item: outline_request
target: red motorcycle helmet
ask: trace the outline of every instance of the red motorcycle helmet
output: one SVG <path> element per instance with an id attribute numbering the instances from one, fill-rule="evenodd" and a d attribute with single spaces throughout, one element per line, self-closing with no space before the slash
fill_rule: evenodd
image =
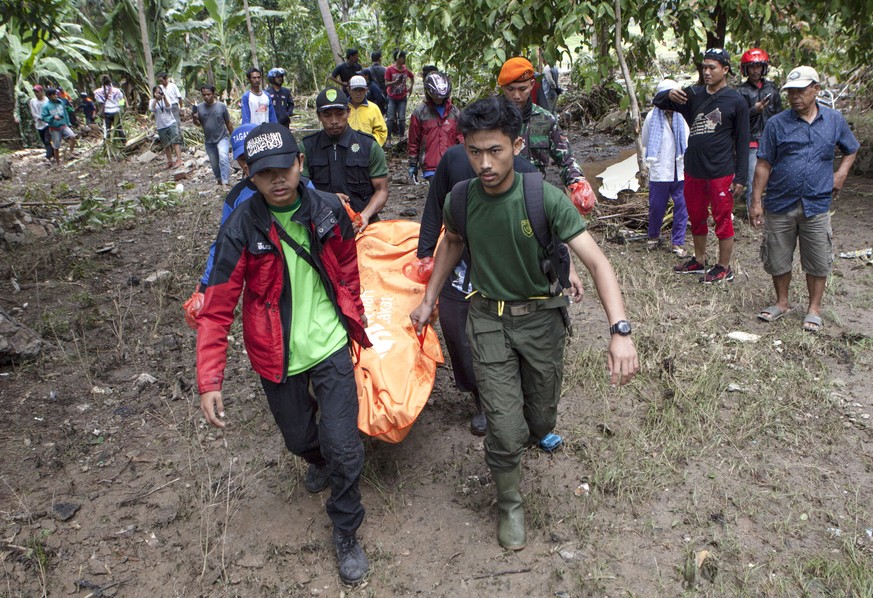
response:
<path id="1" fill-rule="evenodd" d="M 743 53 L 741 60 L 741 71 L 743 76 L 748 76 L 747 69 L 748 66 L 754 64 L 759 64 L 763 65 L 762 77 L 768 73 L 770 63 L 768 54 L 763 50 L 759 48 L 752 48 Z"/>

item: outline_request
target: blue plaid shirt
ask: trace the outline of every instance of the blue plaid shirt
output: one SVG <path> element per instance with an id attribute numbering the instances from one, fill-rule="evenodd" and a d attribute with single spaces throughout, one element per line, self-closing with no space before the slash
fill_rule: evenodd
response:
<path id="1" fill-rule="evenodd" d="M 827 212 L 831 205 L 834 177 L 834 147 L 839 147 L 844 155 L 855 154 L 860 146 L 840 112 L 818 105 L 818 114 L 812 123 L 807 123 L 791 108 L 770 118 L 767 122 L 761 137 L 757 157 L 770 163 L 772 167 L 763 204 L 767 212 L 784 213 L 794 208 L 798 201 L 802 203 L 804 215 L 808 217 Z"/>

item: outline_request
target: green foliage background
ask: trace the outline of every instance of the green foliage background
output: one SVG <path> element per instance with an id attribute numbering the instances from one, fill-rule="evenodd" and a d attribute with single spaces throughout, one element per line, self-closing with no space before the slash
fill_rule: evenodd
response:
<path id="1" fill-rule="evenodd" d="M 492 86 L 499 66 L 508 56 L 522 54 L 536 62 L 538 48 L 547 61 L 573 61 L 576 82 L 590 90 L 593 85 L 612 84 L 617 68 L 613 42 L 615 33 L 614 2 L 571 0 L 429 0 L 404 3 L 391 0 L 333 0 L 331 7 L 342 47 L 359 47 L 365 65 L 372 50 L 382 49 L 387 63 L 394 48 L 410 50 L 410 65 L 417 71 L 424 63 L 434 63 L 454 75 L 459 94 L 486 93 Z M 873 0 L 845 0 L 829 3 L 801 0 L 620 0 L 625 21 L 621 26 L 631 72 L 651 76 L 663 75 L 655 54 L 659 47 L 675 50 L 678 62 L 668 68 L 689 70 L 707 46 L 725 46 L 735 57 L 751 45 L 769 49 L 775 67 L 808 63 L 840 78 L 873 59 L 873 29 L 866 25 L 873 8 Z M 36 82 L 93 90 L 102 73 L 108 73 L 125 88 L 133 106 L 142 106 L 151 82 L 146 79 L 136 0 L 0 0 L 0 74 L 13 78 L 19 97 L 26 98 Z M 236 100 L 244 90 L 244 72 L 252 63 L 241 0 L 144 0 L 149 35 L 156 71 L 166 70 L 190 92 L 205 82 L 213 82 L 227 99 Z M 250 5 L 261 68 L 281 66 L 287 70 L 286 83 L 296 93 L 312 92 L 323 86 L 334 62 L 316 0 L 251 0 Z"/>

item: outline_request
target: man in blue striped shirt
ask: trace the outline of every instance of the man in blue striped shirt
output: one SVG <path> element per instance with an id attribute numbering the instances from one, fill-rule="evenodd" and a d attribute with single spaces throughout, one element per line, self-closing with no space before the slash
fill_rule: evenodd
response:
<path id="1" fill-rule="evenodd" d="M 807 280 L 809 303 L 803 324 L 803 331 L 817 332 L 822 328 L 821 303 L 827 277 L 831 272 L 833 257 L 831 220 L 829 211 L 833 198 L 841 190 L 860 146 L 840 112 L 817 104 L 816 99 L 820 89 L 818 73 L 812 67 L 800 66 L 790 72 L 782 89 L 787 92 L 790 109 L 770 118 L 765 126 L 758 149 L 750 216 L 752 226 L 764 224 L 765 230 L 761 250 L 765 271 L 772 276 L 776 294 L 776 303 L 758 313 L 758 319 L 773 322 L 789 311 L 788 295 L 794 251 L 799 239 L 801 264 Z M 834 152 L 838 146 L 843 155 L 838 168 L 834 173 Z M 762 195 L 766 187 L 767 194 L 762 206 Z"/>

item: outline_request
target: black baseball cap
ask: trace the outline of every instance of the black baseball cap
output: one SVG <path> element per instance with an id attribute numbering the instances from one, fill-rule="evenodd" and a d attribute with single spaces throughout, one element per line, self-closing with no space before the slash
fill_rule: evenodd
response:
<path id="1" fill-rule="evenodd" d="M 729 53 L 728 55 L 727 51 L 721 48 L 710 48 L 705 51 L 703 59 L 709 59 L 714 60 L 725 66 L 731 67 Z"/>
<path id="2" fill-rule="evenodd" d="M 264 123 L 251 130 L 245 142 L 245 150 L 250 177 L 267 168 L 290 168 L 299 152 L 298 144 L 288 128 L 276 123 Z"/>
<path id="3" fill-rule="evenodd" d="M 321 112 L 332 109 L 348 109 L 348 99 L 344 92 L 338 91 L 337 89 L 329 87 L 321 91 L 317 97 L 316 104 L 317 108 L 317 112 Z"/>

